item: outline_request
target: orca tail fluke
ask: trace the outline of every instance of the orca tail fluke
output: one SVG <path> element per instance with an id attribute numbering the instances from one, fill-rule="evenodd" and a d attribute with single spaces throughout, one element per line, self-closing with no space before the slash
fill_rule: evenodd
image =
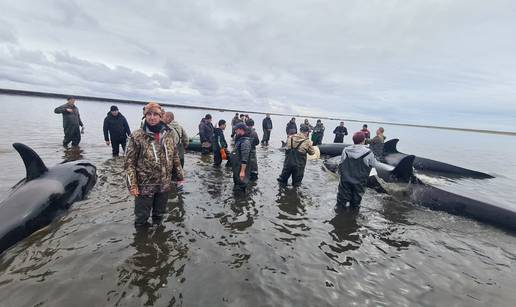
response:
<path id="1" fill-rule="evenodd" d="M 398 141 L 399 143 L 399 139 L 393 139 L 386 141 L 384 144 L 384 152 L 385 154 L 394 153 L 398 153 L 397 146 Z"/>
<path id="2" fill-rule="evenodd" d="M 400 161 L 396 167 L 391 172 L 394 177 L 398 180 L 402 182 L 413 182 L 415 178 L 413 164 L 415 157 L 414 155 L 409 155 L 400 160 Z"/>
<path id="3" fill-rule="evenodd" d="M 48 170 L 44 163 L 39 156 L 34 150 L 27 146 L 21 143 L 13 143 L 13 146 L 20 155 L 25 165 L 26 169 L 26 182 L 39 177 L 44 173 L 48 171 Z"/>

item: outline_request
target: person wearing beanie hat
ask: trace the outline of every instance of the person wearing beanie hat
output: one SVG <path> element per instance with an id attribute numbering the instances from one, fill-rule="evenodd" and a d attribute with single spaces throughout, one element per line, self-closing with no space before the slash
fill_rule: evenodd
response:
<path id="1" fill-rule="evenodd" d="M 125 153 L 126 147 L 127 138 L 131 133 L 128 123 L 126 119 L 119 111 L 117 106 L 114 105 L 110 107 L 110 111 L 108 112 L 103 124 L 103 128 L 104 138 L 107 146 L 112 145 L 112 153 L 113 157 L 119 156 L 119 147 L 121 146 Z"/>
<path id="2" fill-rule="evenodd" d="M 184 177 L 176 147 L 175 139 L 170 128 L 161 121 L 163 111 L 160 105 L 156 103 L 149 103 L 144 108 L 145 120 L 142 128 L 138 129 L 130 135 L 124 164 L 127 174 L 129 193 L 135 197 L 135 227 L 149 226 L 148 219 L 152 214 L 152 220 L 154 224 L 160 224 L 163 219 L 172 182 L 172 174 L 175 174 L 178 181 L 182 181 Z"/>
<path id="3" fill-rule="evenodd" d="M 281 185 L 286 185 L 290 176 L 292 176 L 292 185 L 296 187 L 300 185 L 304 176 L 304 172 L 307 158 L 307 154 L 313 155 L 315 151 L 309 139 L 310 127 L 307 125 L 301 125 L 299 133 L 289 136 L 287 140 L 287 148 L 285 154 L 285 158 L 282 171 L 277 180 Z"/>
<path id="4" fill-rule="evenodd" d="M 341 121 L 339 126 L 336 127 L 333 132 L 335 134 L 334 143 L 343 143 L 344 137 L 344 136 L 348 135 L 348 133 L 347 129 L 344 125 L 344 123 L 345 122 Z"/>
<path id="5" fill-rule="evenodd" d="M 202 148 L 201 152 L 205 155 L 210 153 L 212 148 L 212 141 L 214 129 L 212 122 L 212 117 L 210 114 L 206 114 L 204 118 L 201 121 L 199 125 L 199 132 L 200 140 Z"/>
<path id="6" fill-rule="evenodd" d="M 375 158 L 371 151 L 365 146 L 366 135 L 361 131 L 357 131 L 353 136 L 354 145 L 348 146 L 344 148 L 341 158 L 341 162 L 339 166 L 339 170 L 340 180 L 338 189 L 336 209 L 344 209 L 349 202 L 350 208 L 358 210 L 366 187 L 368 178 L 372 168 L 377 166 L 379 163 Z"/>
<path id="7" fill-rule="evenodd" d="M 252 119 L 247 119 L 246 124 L 250 130 L 249 135 L 251 143 L 251 158 L 249 163 L 250 171 L 250 180 L 255 182 L 258 178 L 258 168 L 256 150 L 256 146 L 260 144 L 259 136 L 258 135 L 254 127 L 254 120 Z"/>
<path id="8" fill-rule="evenodd" d="M 72 146 L 78 146 L 81 140 L 81 135 L 84 131 L 84 126 L 81 120 L 78 107 L 75 104 L 75 100 L 73 97 L 69 97 L 66 103 L 54 109 L 55 114 L 62 114 L 64 134 L 63 145 L 66 148 L 71 141 Z M 82 130 L 78 128 L 82 126 Z"/>
<path id="9" fill-rule="evenodd" d="M 249 128 L 243 122 L 235 125 L 235 144 L 231 153 L 231 163 L 233 174 L 234 188 L 232 189 L 236 192 L 245 192 L 250 180 L 250 168 L 248 165 L 250 161 L 251 155 L 251 142 L 249 136 Z"/>

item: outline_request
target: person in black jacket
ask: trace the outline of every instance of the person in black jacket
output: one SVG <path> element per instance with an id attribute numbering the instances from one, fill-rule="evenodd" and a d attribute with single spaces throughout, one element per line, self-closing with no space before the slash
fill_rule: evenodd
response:
<path id="1" fill-rule="evenodd" d="M 289 136 L 297 133 L 297 126 L 295 121 L 295 117 L 294 117 L 287 123 L 286 130 L 287 136 Z"/>
<path id="2" fill-rule="evenodd" d="M 212 148 L 212 144 L 213 132 L 214 128 L 211 122 L 212 121 L 212 117 L 210 114 L 206 114 L 204 118 L 201 121 L 199 125 L 199 134 L 202 148 L 201 152 L 203 153 L 201 154 L 208 154 L 210 153 Z"/>
<path id="3" fill-rule="evenodd" d="M 271 117 L 270 119 L 270 114 L 267 113 L 265 118 L 264 118 L 262 122 L 263 136 L 261 143 L 264 146 L 269 146 L 270 134 L 273 127 Z"/>
<path id="4" fill-rule="evenodd" d="M 112 153 L 114 157 L 119 156 L 119 148 L 121 144 L 124 154 L 126 149 L 127 138 L 131 133 L 128 123 L 124 116 L 120 113 L 117 106 L 113 105 L 104 120 L 103 129 L 105 142 L 108 147 L 111 143 L 112 149 Z"/>
<path id="5" fill-rule="evenodd" d="M 222 119 L 218 121 L 218 127 L 214 128 L 213 139 L 213 144 L 214 166 L 220 166 L 222 162 L 221 149 L 222 149 L 226 152 L 226 156 L 229 156 L 229 153 L 227 149 L 228 145 L 225 139 L 224 132 L 224 131 L 226 127 L 226 121 Z M 230 166 L 229 160 L 226 165 L 226 166 Z"/>
<path id="6" fill-rule="evenodd" d="M 71 97 L 67 99 L 67 103 L 56 108 L 54 111 L 57 114 L 62 114 L 63 120 L 64 137 L 63 144 L 66 148 L 71 141 L 72 146 L 78 146 L 81 140 L 81 134 L 84 130 L 84 126 L 82 122 L 80 117 L 79 110 L 75 105 L 75 99 Z M 79 126 L 83 128 L 80 130 Z"/>
<path id="7" fill-rule="evenodd" d="M 347 129 L 344 125 L 344 123 L 345 122 L 341 121 L 339 126 L 336 127 L 333 132 L 335 134 L 334 143 L 343 143 L 344 137 L 344 136 L 348 135 L 348 133 Z"/>
<path id="8" fill-rule="evenodd" d="M 249 118 L 245 123 L 249 129 L 249 136 L 251 144 L 251 148 L 249 164 L 250 170 L 250 177 L 249 177 L 251 181 L 256 181 L 258 178 L 258 168 L 256 150 L 256 146 L 260 144 L 260 141 L 257 133 L 254 127 L 254 120 L 253 120 Z"/>

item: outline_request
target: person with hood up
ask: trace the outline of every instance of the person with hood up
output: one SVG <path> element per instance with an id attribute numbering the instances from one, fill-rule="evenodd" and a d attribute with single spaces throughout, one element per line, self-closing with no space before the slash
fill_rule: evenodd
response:
<path id="1" fill-rule="evenodd" d="M 249 162 L 250 172 L 250 180 L 255 182 L 258 178 L 258 168 L 256 150 L 256 146 L 260 144 L 260 141 L 257 133 L 254 127 L 254 120 L 250 119 L 246 120 L 246 124 L 249 129 L 249 135 L 251 143 L 251 158 Z"/>
<path id="2" fill-rule="evenodd" d="M 84 131 L 84 126 L 81 120 L 78 107 L 75 104 L 75 99 L 72 97 L 67 98 L 67 103 L 55 108 L 54 112 L 57 114 L 62 114 L 64 134 L 63 145 L 66 148 L 71 141 L 72 146 L 78 146 L 81 140 L 81 135 Z M 82 126 L 82 130 L 78 128 Z"/>
<path id="3" fill-rule="evenodd" d="M 316 146 L 321 144 L 323 139 L 325 128 L 321 120 L 319 119 L 318 118 L 316 125 L 313 129 L 312 137 L 313 145 Z"/>
<path id="4" fill-rule="evenodd" d="M 287 123 L 286 128 L 286 132 L 287 136 L 289 136 L 297 133 L 297 126 L 295 121 L 295 117 L 292 117 L 290 121 Z"/>
<path id="5" fill-rule="evenodd" d="M 210 114 L 206 114 L 204 118 L 201 121 L 199 125 L 199 133 L 202 150 L 201 149 L 202 154 L 209 154 L 211 151 L 212 147 L 211 140 L 212 142 L 214 128 L 211 122 L 212 121 L 212 117 Z"/>
<path id="6" fill-rule="evenodd" d="M 145 122 L 142 128 L 135 131 L 130 135 L 125 159 L 125 166 L 130 194 L 135 197 L 135 205 L 134 210 L 136 227 L 149 226 L 148 219 L 152 211 L 152 220 L 154 224 L 160 224 L 163 220 L 169 193 L 172 183 L 172 173 L 176 174 L 178 180 L 182 181 L 184 177 L 175 143 L 175 139 L 170 128 L 162 122 L 163 112 L 159 104 L 152 102 L 145 106 Z"/>
<path id="7" fill-rule="evenodd" d="M 114 105 L 110 107 L 110 111 L 108 112 L 103 124 L 103 128 L 104 138 L 107 146 L 112 145 L 112 153 L 113 157 L 119 156 L 119 151 L 120 145 L 125 153 L 126 147 L 127 138 L 131 133 L 128 123 L 126 119 L 119 111 L 117 106 Z"/>
<path id="8" fill-rule="evenodd" d="M 231 162 L 233 174 L 234 188 L 233 190 L 237 192 L 245 192 L 246 189 L 249 183 L 250 171 L 249 163 L 251 154 L 251 143 L 249 135 L 249 128 L 243 123 L 238 123 L 235 127 L 235 145 L 231 154 Z"/>
<path id="9" fill-rule="evenodd" d="M 226 127 L 226 121 L 222 119 L 218 121 L 218 127 L 214 129 L 213 144 L 214 166 L 220 166 L 222 162 L 221 150 L 225 150 L 227 156 L 228 154 L 228 145 L 227 143 L 224 135 L 224 131 Z M 229 160 L 226 164 L 226 166 L 230 166 Z"/>
<path id="10" fill-rule="evenodd" d="M 269 144 L 270 137 L 271 131 L 273 127 L 271 117 L 270 119 L 270 114 L 267 113 L 265 118 L 264 118 L 262 122 L 263 136 L 261 143 L 264 146 L 268 146 Z"/>
<path id="11" fill-rule="evenodd" d="M 359 209 L 363 194 L 364 194 L 368 178 L 373 167 L 377 167 L 379 163 L 375 158 L 373 153 L 365 146 L 365 135 L 362 131 L 358 131 L 353 136 L 354 145 L 348 146 L 344 148 L 339 166 L 340 183 L 338 188 L 336 209 L 344 209 L 347 203 L 349 203 L 351 209 Z"/>
<path id="12" fill-rule="evenodd" d="M 307 159 L 307 154 L 313 155 L 315 152 L 310 140 L 308 136 L 310 131 L 308 127 L 305 125 L 300 127 L 300 133 L 289 136 L 287 140 L 287 149 L 285 154 L 285 158 L 282 171 L 277 180 L 280 184 L 286 185 L 290 176 L 292 176 L 292 185 L 296 187 L 300 185 L 304 176 L 304 172 Z"/>
<path id="13" fill-rule="evenodd" d="M 344 136 L 348 135 L 348 133 L 347 129 L 344 125 L 344 123 L 345 122 L 341 121 L 339 126 L 336 127 L 333 132 L 335 134 L 334 143 L 343 143 L 344 137 Z"/>

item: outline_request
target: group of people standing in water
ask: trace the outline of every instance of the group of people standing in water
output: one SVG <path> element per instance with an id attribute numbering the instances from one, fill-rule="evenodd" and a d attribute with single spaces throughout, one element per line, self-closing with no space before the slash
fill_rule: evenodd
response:
<path id="1" fill-rule="evenodd" d="M 184 179 L 184 153 L 189 144 L 189 140 L 186 130 L 176 121 L 172 112 L 166 112 L 158 103 L 150 102 L 143 109 L 143 116 L 140 128 L 131 133 L 127 120 L 119 111 L 117 106 L 112 106 L 105 119 L 103 127 L 106 145 L 111 145 L 113 156 L 119 156 L 119 146 L 125 153 L 126 178 L 130 194 L 135 197 L 135 227 L 149 226 L 148 220 L 151 216 L 153 224 L 160 224 L 164 216 L 169 193 L 174 185 L 178 191 L 182 190 Z M 256 151 L 257 145 L 268 146 L 273 125 L 269 113 L 262 121 L 263 136 L 261 143 L 254 127 L 254 120 L 247 115 L 237 113 L 231 122 L 231 138 L 234 143 L 230 152 L 224 133 L 227 126 L 225 119 L 218 120 L 216 128 L 212 123 L 212 116 L 208 113 L 199 124 L 199 133 L 202 155 L 213 154 L 213 165 L 218 167 L 227 159 L 226 166 L 232 168 L 235 192 L 245 192 L 250 182 L 258 180 L 258 165 Z M 337 207 L 344 207 L 348 202 L 352 208 L 359 208 L 369 172 L 383 157 L 383 128 L 378 128 L 376 137 L 372 140 L 366 124 L 363 129 L 353 134 L 353 144 L 344 149 L 339 169 L 340 181 L 337 197 Z M 307 156 L 315 153 L 314 147 L 322 143 L 325 127 L 319 119 L 314 127 L 306 120 L 300 126 L 298 131 L 294 117 L 287 123 L 286 130 L 287 137 L 283 167 L 277 181 L 284 186 L 292 176 L 292 185 L 296 187 L 300 185 L 303 179 Z M 84 128 L 74 98 L 69 98 L 65 104 L 55 109 L 55 113 L 62 114 L 64 133 L 63 147 L 71 142 L 73 147 L 78 145 Z M 342 143 L 348 132 L 342 121 L 334 130 L 334 143 Z M 366 142 L 371 144 L 370 149 L 364 146 Z"/>

